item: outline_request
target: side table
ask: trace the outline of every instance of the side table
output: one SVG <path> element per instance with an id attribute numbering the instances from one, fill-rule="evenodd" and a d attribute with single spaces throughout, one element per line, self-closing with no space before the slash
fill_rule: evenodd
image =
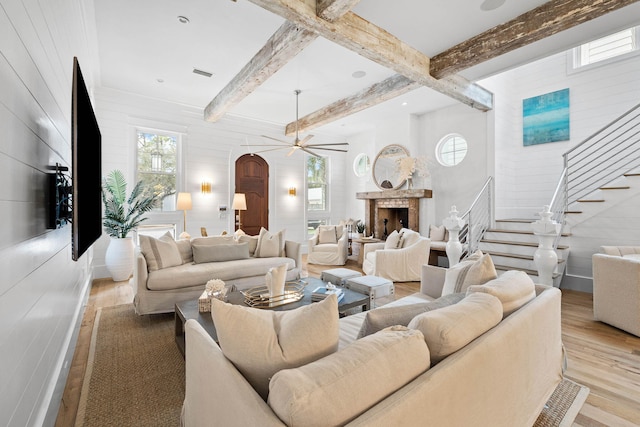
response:
<path id="1" fill-rule="evenodd" d="M 355 243 L 359 244 L 358 261 L 358 266 L 362 267 L 363 263 L 364 245 L 368 243 L 378 243 L 383 241 L 381 239 L 373 238 L 356 238 L 358 239 L 353 239 L 353 243 Z"/>

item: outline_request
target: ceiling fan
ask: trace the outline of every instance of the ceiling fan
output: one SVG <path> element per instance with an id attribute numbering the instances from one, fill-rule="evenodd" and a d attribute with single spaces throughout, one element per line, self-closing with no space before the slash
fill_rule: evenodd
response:
<path id="1" fill-rule="evenodd" d="M 277 145 L 259 145 L 259 147 L 276 147 L 263 150 L 252 152 L 252 154 L 256 154 L 264 152 L 285 149 L 290 149 L 286 156 L 291 156 L 296 150 L 301 150 L 313 156 L 320 157 L 320 154 L 314 152 L 313 150 L 322 150 L 344 152 L 348 151 L 344 149 L 332 148 L 326 148 L 330 146 L 341 146 L 348 145 L 348 143 L 332 143 L 308 144 L 308 141 L 315 135 L 308 135 L 301 140 L 300 140 L 298 132 L 298 98 L 301 91 L 297 88 L 294 92 L 296 96 L 296 119 L 295 123 L 296 127 L 295 134 L 295 139 L 293 143 L 285 141 L 265 135 L 260 135 L 264 138 L 270 139 L 281 143 Z M 250 144 L 243 144 L 243 146 L 257 146 Z"/>

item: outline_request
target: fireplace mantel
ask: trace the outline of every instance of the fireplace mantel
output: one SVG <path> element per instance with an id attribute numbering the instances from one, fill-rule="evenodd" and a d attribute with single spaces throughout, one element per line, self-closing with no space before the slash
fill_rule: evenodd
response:
<path id="1" fill-rule="evenodd" d="M 432 197 L 432 190 L 426 189 L 409 189 L 405 190 L 389 190 L 370 192 L 364 192 L 356 193 L 356 199 L 365 200 L 365 222 L 367 235 L 374 234 L 378 238 L 386 239 L 387 235 L 394 230 L 399 230 L 402 226 L 419 232 L 419 204 L 420 199 Z M 384 220 L 387 219 L 387 226 L 385 227 Z"/>
<path id="2" fill-rule="evenodd" d="M 409 189 L 407 190 L 391 190 L 368 192 L 364 192 L 356 193 L 356 199 L 390 199 L 407 198 L 405 199 L 414 198 L 432 198 L 432 190 L 426 189 Z"/>

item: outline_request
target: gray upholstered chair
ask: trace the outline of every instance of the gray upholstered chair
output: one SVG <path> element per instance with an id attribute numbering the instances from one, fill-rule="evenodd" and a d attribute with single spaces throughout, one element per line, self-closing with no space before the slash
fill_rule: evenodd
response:
<path id="1" fill-rule="evenodd" d="M 606 323 L 640 337 L 640 247 L 630 246 L 602 246 L 601 253 L 592 255 L 593 273 L 593 302 L 594 316 L 596 320 Z"/>

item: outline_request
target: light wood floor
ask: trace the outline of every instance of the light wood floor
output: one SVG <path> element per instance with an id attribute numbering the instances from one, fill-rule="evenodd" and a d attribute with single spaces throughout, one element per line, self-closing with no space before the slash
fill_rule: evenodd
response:
<path id="1" fill-rule="evenodd" d="M 563 339 L 568 357 L 568 368 L 564 376 L 590 388 L 591 393 L 572 426 L 597 427 L 610 426 L 623 427 L 640 425 L 640 338 L 634 336 L 604 324 L 592 320 L 592 295 L 563 289 L 562 316 Z M 74 425 L 82 383 L 86 366 L 93 323 L 97 308 L 128 303 L 132 302 L 133 292 L 127 282 L 116 282 L 106 279 L 94 281 L 84 316 L 71 369 L 55 426 L 65 427 Z M 396 283 L 396 299 L 419 291 L 419 282 Z M 323 270 L 330 267 L 308 265 L 308 276 L 318 277 Z M 345 267 L 361 271 L 355 261 L 349 260 Z"/>

